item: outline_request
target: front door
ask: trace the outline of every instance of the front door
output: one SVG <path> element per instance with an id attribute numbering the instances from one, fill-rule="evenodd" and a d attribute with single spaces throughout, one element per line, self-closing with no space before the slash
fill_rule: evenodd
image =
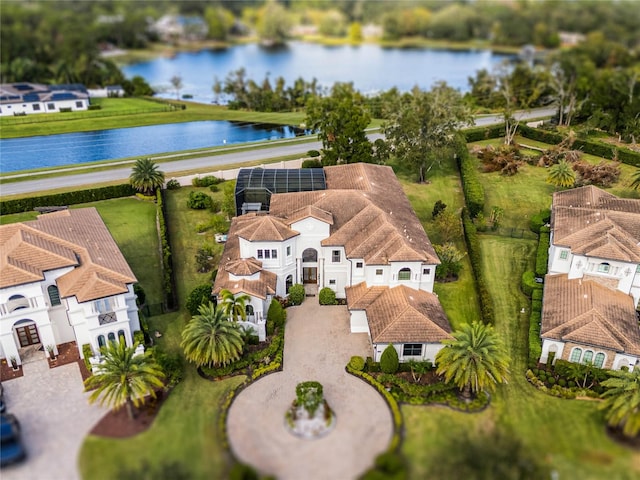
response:
<path id="1" fill-rule="evenodd" d="M 313 284 L 317 283 L 317 267 L 303 267 L 303 283 L 306 284 Z"/>
<path id="2" fill-rule="evenodd" d="M 35 324 L 25 326 L 21 327 L 16 327 L 16 332 L 18 336 L 20 342 L 20 346 L 23 347 L 40 343 L 40 340 L 38 334 L 37 329 Z"/>

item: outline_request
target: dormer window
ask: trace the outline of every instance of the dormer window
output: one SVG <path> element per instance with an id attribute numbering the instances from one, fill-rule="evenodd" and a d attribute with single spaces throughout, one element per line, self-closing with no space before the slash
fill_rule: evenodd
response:
<path id="1" fill-rule="evenodd" d="M 610 264 L 608 263 L 604 262 L 600 264 L 599 263 L 597 270 L 600 273 L 609 273 L 610 269 Z"/>
<path id="2" fill-rule="evenodd" d="M 340 250 L 333 250 L 332 253 L 332 263 L 340 263 L 341 259 Z"/>

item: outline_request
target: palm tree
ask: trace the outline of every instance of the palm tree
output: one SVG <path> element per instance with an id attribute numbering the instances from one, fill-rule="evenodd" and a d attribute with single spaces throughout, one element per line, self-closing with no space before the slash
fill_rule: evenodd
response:
<path id="1" fill-rule="evenodd" d="M 464 324 L 459 331 L 452 333 L 453 339 L 442 341 L 445 346 L 436 355 L 437 373 L 444 376 L 447 383 L 453 382 L 462 391 L 465 398 L 470 398 L 471 394 L 487 389 L 493 389 L 497 383 L 505 383 L 508 375 L 508 357 L 504 346 L 491 326 L 475 321 L 470 324 Z"/>
<path id="2" fill-rule="evenodd" d="M 236 296 L 230 291 L 226 289 L 222 289 L 219 294 L 219 300 L 218 304 L 219 306 L 227 317 L 232 320 L 237 320 L 239 316 L 242 320 L 246 320 L 246 306 L 251 300 L 248 294 L 243 294 Z"/>
<path id="3" fill-rule="evenodd" d="M 621 427 L 624 435 L 630 437 L 634 437 L 640 435 L 640 368 L 635 368 L 633 372 L 617 371 L 613 371 L 609 372 L 610 378 L 600 384 L 607 388 L 603 395 L 605 399 L 600 408 L 607 411 L 605 415 L 609 425 L 613 427 Z"/>
<path id="4" fill-rule="evenodd" d="M 637 168 L 635 173 L 632 176 L 632 180 L 631 187 L 636 190 L 640 188 L 640 168 Z"/>
<path id="5" fill-rule="evenodd" d="M 216 307 L 210 302 L 199 307 L 199 314 L 193 317 L 185 327 L 182 333 L 182 340 L 181 345 L 184 350 L 186 358 L 200 367 L 204 365 L 213 366 L 225 365 L 241 357 L 244 345 L 242 334 L 238 324 L 229 320 L 222 309 Z"/>
<path id="6" fill-rule="evenodd" d="M 136 162 L 129 177 L 130 183 L 136 190 L 148 195 L 152 195 L 155 189 L 163 186 L 165 178 L 164 173 L 158 170 L 157 166 L 150 158 L 139 158 Z"/>
<path id="7" fill-rule="evenodd" d="M 570 187 L 574 185 L 576 176 L 571 166 L 568 162 L 561 160 L 560 162 L 550 167 L 547 179 L 547 182 L 557 187 Z"/>
<path id="8" fill-rule="evenodd" d="M 162 387 L 164 374 L 151 355 L 151 350 L 147 350 L 143 355 L 135 355 L 137 344 L 128 348 L 124 342 L 109 342 L 109 344 L 101 349 L 104 361 L 99 367 L 99 371 L 95 373 L 84 382 L 86 392 L 93 389 L 88 402 L 93 403 L 100 398 L 100 405 L 106 404 L 116 410 L 125 405 L 130 419 L 134 418 L 133 406 L 137 407 L 143 403 L 144 397 L 148 394 L 155 398 L 154 388 Z"/>

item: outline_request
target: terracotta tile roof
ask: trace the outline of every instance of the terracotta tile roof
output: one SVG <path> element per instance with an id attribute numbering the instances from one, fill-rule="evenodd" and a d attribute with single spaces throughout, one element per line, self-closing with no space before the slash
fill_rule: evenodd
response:
<path id="1" fill-rule="evenodd" d="M 619 198 L 594 186 L 588 186 L 554 193 L 552 221 L 554 244 L 571 248 L 572 252 L 589 256 L 636 263 L 640 262 L 640 200 Z"/>
<path id="2" fill-rule="evenodd" d="M 300 234 L 289 228 L 286 222 L 279 218 L 266 214 L 249 213 L 240 217 L 244 220 L 239 222 L 234 234 L 249 241 L 282 241 Z"/>
<path id="3" fill-rule="evenodd" d="M 43 280 L 45 271 L 67 267 L 76 267 L 70 272 L 58 278 L 57 283 L 62 297 L 76 296 L 78 301 L 82 302 L 126 292 L 127 284 L 136 282 L 135 277 L 106 226 L 95 208 L 86 208 L 62 211 L 38 216 L 36 221 L 0 226 L 0 245 L 2 254 L 0 256 L 1 286 L 3 287 Z"/>
<path id="4" fill-rule="evenodd" d="M 249 276 L 254 274 L 262 270 L 262 262 L 261 262 L 254 258 L 250 258 L 248 259 L 240 259 L 232 260 L 228 262 L 224 265 L 224 269 L 228 272 L 234 275 L 239 276 Z"/>
<path id="5" fill-rule="evenodd" d="M 347 303 L 349 310 L 365 310 L 369 325 L 372 342 L 377 343 L 438 343 L 445 339 L 451 339 L 451 327 L 437 297 L 433 294 L 425 291 L 412 289 L 405 286 L 391 287 L 367 287 L 364 282 L 346 289 Z"/>
<path id="6" fill-rule="evenodd" d="M 212 290 L 213 295 L 219 294 L 221 290 L 225 289 L 231 291 L 234 295 L 240 293 L 244 293 L 257 298 L 266 299 L 267 295 L 275 295 L 276 291 L 277 275 L 264 269 L 260 273 L 260 278 L 256 280 L 252 280 L 244 278 L 237 280 L 231 280 L 227 272 L 219 271 Z"/>
<path id="7" fill-rule="evenodd" d="M 333 224 L 333 216 L 331 213 L 316 207 L 312 205 L 307 205 L 289 214 L 285 217 L 289 226 L 294 223 L 305 218 L 309 218 L 309 217 L 317 219 L 331 225 Z"/>
<path id="8" fill-rule="evenodd" d="M 321 243 L 326 246 L 345 246 L 347 258 L 363 258 L 370 264 L 386 264 L 391 261 L 420 261 L 426 264 L 438 264 L 439 260 L 423 227 L 410 204 L 391 168 L 384 166 L 360 163 L 325 167 L 328 190 L 324 191 L 276 194 L 271 197 L 270 214 L 284 217 L 305 207 L 312 206 L 332 214 L 333 222 L 331 229 L 331 236 Z"/>
<path id="9" fill-rule="evenodd" d="M 545 280 L 541 332 L 541 337 L 552 339 L 611 349 L 620 352 L 636 355 L 640 355 L 640 330 L 632 297 L 617 290 L 612 290 L 594 281 L 581 279 L 568 279 L 567 275 L 546 275 Z"/>

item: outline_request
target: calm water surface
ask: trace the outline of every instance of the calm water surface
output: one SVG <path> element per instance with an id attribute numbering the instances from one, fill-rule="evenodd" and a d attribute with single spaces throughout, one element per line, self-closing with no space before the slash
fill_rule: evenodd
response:
<path id="1" fill-rule="evenodd" d="M 180 93 L 193 95 L 193 101 L 208 103 L 221 100 L 214 97 L 212 89 L 215 76 L 222 81 L 230 73 L 244 67 L 248 78 L 260 83 L 268 74 L 273 83 L 279 75 L 285 79 L 287 87 L 300 77 L 310 82 L 314 77 L 321 86 L 329 87 L 338 81 L 351 83 L 363 93 L 374 93 L 395 87 L 406 92 L 416 85 L 427 90 L 437 81 L 444 81 L 449 85 L 462 91 L 468 90 L 468 77 L 473 76 L 477 70 L 484 68 L 489 70 L 509 57 L 486 50 L 472 51 L 457 51 L 418 49 L 386 49 L 373 45 L 330 47 L 299 42 L 294 42 L 283 49 L 266 49 L 254 44 L 242 45 L 220 50 L 181 53 L 172 58 L 161 58 L 128 66 L 123 69 L 127 76 L 141 75 L 154 87 L 166 91 L 159 96 L 175 98 L 175 92 L 170 92 L 170 77 L 180 75 L 184 85 Z M 207 121 L 174 124 L 5 140 L 0 140 L 0 171 L 5 172 L 44 167 L 49 167 L 209 147 L 235 143 L 291 137 L 296 134 L 291 128 L 240 125 L 228 122 Z"/>
<path id="2" fill-rule="evenodd" d="M 248 78 L 260 83 L 268 73 L 273 85 L 276 77 L 283 76 L 287 86 L 291 86 L 294 80 L 301 77 L 309 82 L 315 77 L 320 85 L 329 87 L 336 82 L 353 82 L 355 88 L 364 93 L 372 93 L 396 87 L 402 91 L 408 91 L 416 85 L 428 90 L 436 81 L 445 81 L 451 86 L 462 91 L 468 91 L 468 78 L 483 68 L 489 70 L 511 56 L 495 54 L 488 50 L 458 51 L 419 49 L 388 49 L 373 45 L 331 47 L 300 42 L 292 42 L 286 48 L 268 49 L 255 44 L 235 46 L 227 49 L 180 53 L 172 58 L 161 58 L 124 67 L 123 71 L 129 77 L 140 74 L 157 90 L 166 90 L 158 95 L 169 98 L 176 97 L 169 80 L 175 75 L 181 76 L 184 86 L 179 93 L 194 95 L 192 100 L 207 103 L 217 100 L 212 91 L 215 76 L 222 82 L 230 72 L 245 68 Z"/>
<path id="3" fill-rule="evenodd" d="M 228 144 L 296 137 L 296 130 L 290 127 L 284 126 L 245 124 L 222 121 L 191 122 L 65 134 L 13 139 L 0 140 L 0 172 L 6 172 L 45 167 L 50 167 L 104 160 L 218 146 Z"/>

